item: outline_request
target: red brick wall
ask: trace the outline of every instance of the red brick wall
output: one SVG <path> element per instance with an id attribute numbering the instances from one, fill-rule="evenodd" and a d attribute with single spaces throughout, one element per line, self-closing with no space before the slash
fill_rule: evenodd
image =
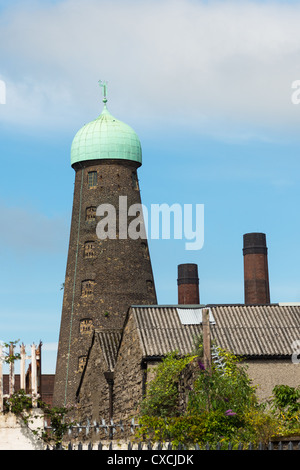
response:
<path id="1" fill-rule="evenodd" d="M 265 254 L 261 254 L 246 254 L 244 257 L 244 278 L 245 300 L 245 304 L 263 304 L 270 303 L 269 285 L 267 256 Z"/>
<path id="2" fill-rule="evenodd" d="M 194 284 L 182 284 L 178 286 L 178 304 L 199 304 L 199 289 L 198 285 Z"/>

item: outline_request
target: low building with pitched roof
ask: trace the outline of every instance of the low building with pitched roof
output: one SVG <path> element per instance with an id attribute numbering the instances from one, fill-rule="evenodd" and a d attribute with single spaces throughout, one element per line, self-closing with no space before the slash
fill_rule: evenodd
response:
<path id="1" fill-rule="evenodd" d="M 106 416 L 112 417 L 117 420 L 124 420 L 136 415 L 138 411 L 138 406 L 146 391 L 147 383 L 151 378 L 151 369 L 169 353 L 175 351 L 181 356 L 193 353 L 197 339 L 202 333 L 202 308 L 209 308 L 211 341 L 217 346 L 243 358 L 248 366 L 248 373 L 257 389 L 258 398 L 263 401 L 269 398 L 275 385 L 284 383 L 296 388 L 300 382 L 300 367 L 297 357 L 297 348 L 300 337 L 300 305 L 279 304 L 253 305 L 234 304 L 236 305 L 175 305 L 171 306 L 149 305 L 131 306 L 128 311 L 124 327 L 117 335 L 108 337 L 105 333 L 95 332 L 86 367 L 77 395 L 80 404 L 91 401 L 90 405 L 82 407 L 84 417 L 98 420 Z"/>

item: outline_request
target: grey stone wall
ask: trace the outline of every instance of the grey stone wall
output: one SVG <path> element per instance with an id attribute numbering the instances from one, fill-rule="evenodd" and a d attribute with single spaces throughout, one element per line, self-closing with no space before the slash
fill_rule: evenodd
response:
<path id="1" fill-rule="evenodd" d="M 106 364 L 101 350 L 99 344 L 97 336 L 95 336 L 95 340 L 91 348 L 86 368 L 82 380 L 78 396 L 78 401 L 77 420 L 82 421 L 88 420 L 98 422 L 102 419 L 109 420 L 109 389 L 107 381 L 104 374 L 106 371 Z"/>
<path id="2" fill-rule="evenodd" d="M 249 360 L 246 362 L 248 366 L 248 376 L 252 379 L 253 385 L 257 386 L 256 392 L 259 400 L 263 402 L 267 400 L 271 397 L 273 388 L 277 385 L 288 385 L 291 387 L 298 387 L 300 384 L 300 364 L 296 363 L 292 363 L 291 358 L 283 360 Z"/>
<path id="3" fill-rule="evenodd" d="M 113 414 L 114 420 L 124 420 L 137 415 L 138 404 L 142 398 L 143 390 L 143 380 L 145 380 L 145 373 L 141 365 L 142 355 L 138 334 L 132 316 L 131 316 L 126 324 L 118 356 L 118 358 L 114 373 L 114 412 Z"/>

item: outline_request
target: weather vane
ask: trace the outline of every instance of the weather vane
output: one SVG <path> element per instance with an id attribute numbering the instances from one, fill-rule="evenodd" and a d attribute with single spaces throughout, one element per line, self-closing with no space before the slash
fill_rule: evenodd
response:
<path id="1" fill-rule="evenodd" d="M 99 80 L 98 82 L 100 87 L 104 88 L 103 89 L 103 103 L 106 103 L 107 101 L 107 81 L 105 81 Z"/>

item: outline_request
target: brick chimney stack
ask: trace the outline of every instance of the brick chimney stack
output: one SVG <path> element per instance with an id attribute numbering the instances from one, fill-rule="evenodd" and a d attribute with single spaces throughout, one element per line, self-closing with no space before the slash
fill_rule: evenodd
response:
<path id="1" fill-rule="evenodd" d="M 269 304 L 270 302 L 269 282 L 267 249 L 266 240 L 266 235 L 263 233 L 248 233 L 243 235 L 244 278 L 244 300 L 245 304 Z"/>
<path id="2" fill-rule="evenodd" d="M 198 269 L 197 264 L 182 264 L 178 266 L 178 281 L 177 279 L 178 287 L 178 304 L 180 305 L 187 304 L 192 305 L 196 305 L 200 303 L 199 292 L 199 286 Z"/>

